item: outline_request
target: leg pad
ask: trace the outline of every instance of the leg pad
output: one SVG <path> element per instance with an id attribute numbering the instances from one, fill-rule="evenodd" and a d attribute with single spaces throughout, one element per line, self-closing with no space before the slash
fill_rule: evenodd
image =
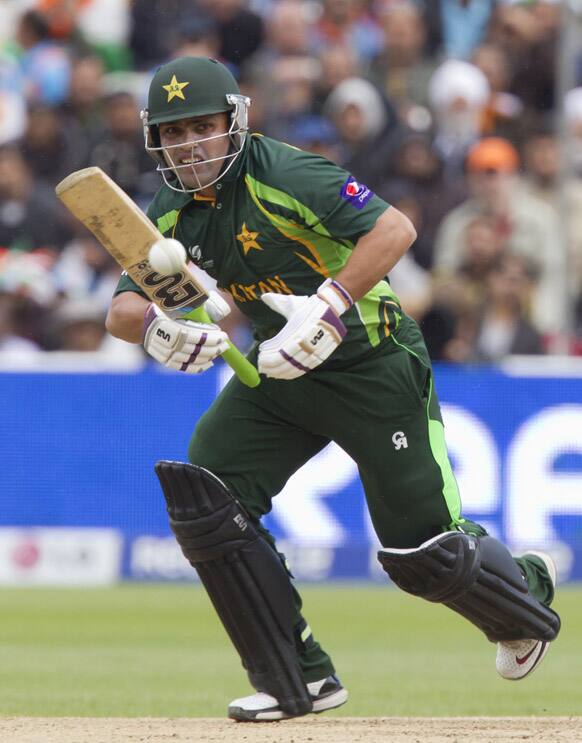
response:
<path id="1" fill-rule="evenodd" d="M 165 495 L 171 526 L 184 555 L 196 570 L 255 687 L 275 697 L 285 713 L 295 717 L 312 711 L 312 702 L 299 668 L 292 627 L 293 605 L 292 589 L 285 569 L 274 550 L 264 541 L 242 508 L 221 481 L 210 472 L 198 466 L 179 462 L 160 461 L 154 466 Z"/>
<path id="2" fill-rule="evenodd" d="M 526 639 L 534 639 L 548 641 L 554 640 L 560 630 L 560 620 L 556 612 L 542 604 L 530 594 L 524 577 L 506 547 L 493 537 L 476 537 L 458 532 L 447 532 L 431 539 L 416 549 L 381 549 L 378 557 L 384 569 L 398 586 L 408 592 L 433 602 L 442 603 L 462 615 L 482 630 L 493 642 Z"/>

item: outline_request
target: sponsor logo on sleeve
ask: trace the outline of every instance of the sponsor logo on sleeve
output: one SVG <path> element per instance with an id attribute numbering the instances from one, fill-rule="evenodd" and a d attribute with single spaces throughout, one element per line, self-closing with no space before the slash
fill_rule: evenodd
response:
<path id="1" fill-rule="evenodd" d="M 341 198 L 349 202 L 357 209 L 362 209 L 374 194 L 368 187 L 355 180 L 352 176 L 348 176 L 340 192 Z"/>

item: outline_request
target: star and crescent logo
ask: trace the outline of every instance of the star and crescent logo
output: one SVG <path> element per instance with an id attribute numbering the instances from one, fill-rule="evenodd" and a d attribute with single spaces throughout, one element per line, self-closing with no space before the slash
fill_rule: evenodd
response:
<path id="1" fill-rule="evenodd" d="M 258 244 L 257 239 L 260 233 L 258 232 L 249 231 L 245 223 L 243 223 L 240 234 L 236 235 L 236 239 L 241 242 L 245 256 L 252 249 L 263 250 L 263 248 Z"/>
<path id="2" fill-rule="evenodd" d="M 182 90 L 191 83 L 187 82 L 178 82 L 175 74 L 174 74 L 169 84 L 161 86 L 165 89 L 168 93 L 167 103 L 171 102 L 174 98 L 178 98 L 185 101 L 185 96 Z"/>

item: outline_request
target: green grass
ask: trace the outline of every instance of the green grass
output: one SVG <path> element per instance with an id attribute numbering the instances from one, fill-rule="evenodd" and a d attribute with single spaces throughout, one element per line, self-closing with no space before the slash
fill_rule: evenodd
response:
<path id="1" fill-rule="evenodd" d="M 3 589 L 0 595 L 0 715 L 89 716 L 224 716 L 227 701 L 250 691 L 244 673 L 201 587 L 184 585 L 125 585 L 113 589 L 79 590 Z M 337 586 L 303 587 L 306 615 L 318 639 L 332 656 L 351 696 L 348 704 L 333 714 L 353 716 L 528 715 L 580 715 L 582 624 L 582 588 L 568 586 L 559 590 L 555 606 L 563 618 L 563 630 L 540 670 L 519 684 L 497 678 L 494 666 L 494 647 L 473 627 L 444 607 L 431 605 L 386 587 L 346 585 Z"/>

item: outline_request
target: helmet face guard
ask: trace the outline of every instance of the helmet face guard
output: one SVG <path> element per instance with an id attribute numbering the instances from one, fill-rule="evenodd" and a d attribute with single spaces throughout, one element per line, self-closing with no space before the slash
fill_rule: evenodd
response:
<path id="1" fill-rule="evenodd" d="M 158 164 L 157 170 L 162 176 L 166 185 L 172 190 L 185 193 L 194 193 L 213 185 L 219 181 L 228 172 L 243 149 L 248 131 L 248 108 L 250 104 L 250 98 L 237 93 L 227 93 L 225 97 L 225 107 L 224 112 L 229 114 L 230 124 L 227 132 L 212 136 L 165 146 L 161 144 L 158 124 L 149 124 L 149 113 L 147 109 L 140 112 L 144 127 L 145 149 Z M 219 139 L 227 137 L 230 144 L 226 155 L 201 161 L 198 166 L 221 161 L 223 164 L 216 178 L 208 182 L 201 183 L 195 162 L 181 164 L 177 162 L 174 156 L 176 152 L 183 152 L 186 148 L 191 147 L 190 160 L 195 161 L 196 151 L 200 144 Z M 197 184 L 189 187 L 183 182 L 181 174 L 194 175 Z"/>
<path id="2" fill-rule="evenodd" d="M 227 173 L 244 147 L 248 129 L 248 108 L 251 99 L 241 94 L 237 82 L 227 67 L 216 60 L 204 57 L 180 57 L 165 64 L 156 71 L 149 88 L 147 108 L 141 114 L 144 130 L 146 150 L 156 162 L 166 185 L 173 190 L 187 193 L 196 192 L 213 185 Z M 228 131 L 185 142 L 172 141 L 170 145 L 162 146 L 159 128 L 161 124 L 213 115 L 225 112 L 229 117 Z M 197 147 L 222 137 L 228 138 L 222 156 L 202 160 Z M 212 180 L 204 181 L 202 175 L 207 165 L 223 161 L 215 178 L 216 166 L 211 171 Z M 186 153 L 189 147 L 191 153 L 186 162 L 180 161 L 179 153 Z"/>

